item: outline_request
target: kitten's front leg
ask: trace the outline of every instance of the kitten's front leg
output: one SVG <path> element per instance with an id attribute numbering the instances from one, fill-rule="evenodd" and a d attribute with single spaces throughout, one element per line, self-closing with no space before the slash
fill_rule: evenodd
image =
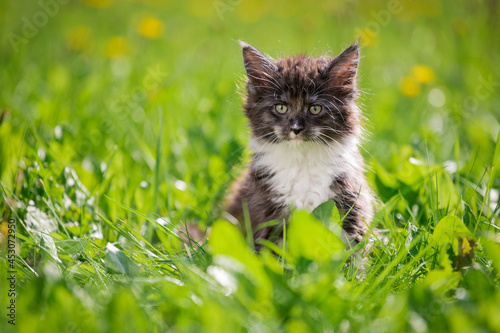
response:
<path id="1" fill-rule="evenodd" d="M 346 243 L 355 245 L 361 241 L 365 233 L 367 223 L 364 221 L 371 221 L 373 213 L 372 210 L 371 196 L 366 193 L 369 189 L 367 183 L 362 179 L 359 181 L 355 181 L 355 177 L 349 178 L 345 176 L 336 179 L 332 184 L 331 188 L 336 194 L 334 198 L 331 198 L 334 200 L 343 220 L 343 229 L 348 239 L 343 239 Z"/>
<path id="2" fill-rule="evenodd" d="M 361 242 L 365 232 L 365 226 L 362 217 L 359 212 L 360 210 L 358 204 L 354 204 L 351 206 L 346 207 L 342 207 L 341 204 L 337 203 L 340 213 L 345 215 L 342 228 L 346 235 L 346 239 L 342 240 L 349 244 L 355 245 Z"/>

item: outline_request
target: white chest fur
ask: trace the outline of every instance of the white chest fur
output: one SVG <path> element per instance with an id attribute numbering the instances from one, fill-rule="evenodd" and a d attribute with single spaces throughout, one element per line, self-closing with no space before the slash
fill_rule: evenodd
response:
<path id="1" fill-rule="evenodd" d="M 357 145 L 357 139 L 348 139 L 342 143 L 338 143 L 328 146 L 312 142 L 282 142 L 278 144 L 270 144 L 252 140 L 252 150 L 259 155 L 252 163 L 254 168 L 265 168 L 274 175 L 270 180 L 272 189 L 281 195 L 275 200 L 281 201 L 285 200 L 286 204 L 311 211 L 320 204 L 337 195 L 331 189 L 332 182 L 336 177 L 359 167 L 356 157 Z"/>

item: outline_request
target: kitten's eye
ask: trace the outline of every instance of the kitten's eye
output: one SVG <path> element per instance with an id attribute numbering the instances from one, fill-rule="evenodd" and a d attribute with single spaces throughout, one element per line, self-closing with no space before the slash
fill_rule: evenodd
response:
<path id="1" fill-rule="evenodd" d="M 309 109 L 310 113 L 315 115 L 319 113 L 322 109 L 322 107 L 318 105 L 311 105 Z"/>
<path id="2" fill-rule="evenodd" d="M 287 112 L 288 108 L 286 105 L 281 104 L 277 104 L 276 106 L 275 104 L 275 108 L 278 113 L 283 114 Z"/>

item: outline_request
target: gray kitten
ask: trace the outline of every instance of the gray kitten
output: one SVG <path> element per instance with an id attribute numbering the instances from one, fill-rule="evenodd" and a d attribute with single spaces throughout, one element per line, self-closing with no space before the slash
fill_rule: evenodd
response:
<path id="1" fill-rule="evenodd" d="M 252 131 L 251 144 L 253 155 L 249 168 L 234 185 L 232 194 L 229 198 L 226 211 L 240 221 L 244 221 L 244 203 L 248 206 L 251 224 L 254 229 L 260 224 L 271 220 L 288 219 L 292 207 L 301 208 L 311 211 L 320 204 L 330 199 L 334 200 L 339 211 L 346 216 L 343 222 L 344 240 L 348 243 L 360 241 L 373 217 L 372 200 L 373 196 L 364 176 L 364 163 L 358 148 L 361 134 L 360 111 L 356 104 L 358 93 L 356 80 L 359 57 L 358 43 L 353 44 L 338 56 L 332 59 L 321 57 L 313 59 L 302 55 L 272 61 L 248 44 L 241 43 L 247 76 L 247 95 L 244 110 Z M 262 228 L 254 234 L 254 240 L 269 237 L 271 228 Z"/>

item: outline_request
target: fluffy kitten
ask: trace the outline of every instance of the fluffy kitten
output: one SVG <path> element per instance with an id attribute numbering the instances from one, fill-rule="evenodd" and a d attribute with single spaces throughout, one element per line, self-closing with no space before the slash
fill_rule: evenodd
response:
<path id="1" fill-rule="evenodd" d="M 372 218 L 372 195 L 364 176 L 364 163 L 358 148 L 361 131 L 360 120 L 360 111 L 356 105 L 358 93 L 356 78 L 359 59 L 358 43 L 353 44 L 338 56 L 332 59 L 321 57 L 313 59 L 302 55 L 272 61 L 248 44 L 241 42 L 245 67 L 248 77 L 246 102 L 244 110 L 252 131 L 251 144 L 253 155 L 249 168 L 235 184 L 226 211 L 240 221 L 244 220 L 244 204 L 247 204 L 252 228 L 271 220 L 288 219 L 292 207 L 301 208 L 311 211 L 320 204 L 330 199 L 334 200 L 341 214 L 347 214 L 343 222 L 346 243 L 359 242 Z M 269 237 L 271 228 L 264 228 L 254 233 L 254 240 Z"/>

